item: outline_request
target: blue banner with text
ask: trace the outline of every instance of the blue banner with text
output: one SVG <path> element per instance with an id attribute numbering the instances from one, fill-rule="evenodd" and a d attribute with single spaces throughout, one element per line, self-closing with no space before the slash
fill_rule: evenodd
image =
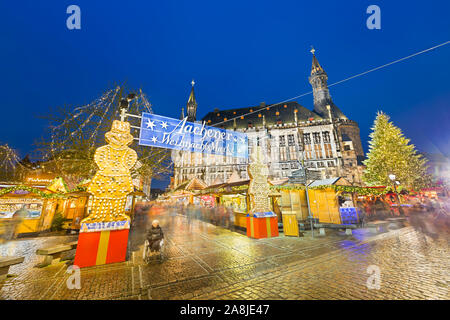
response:
<path id="1" fill-rule="evenodd" d="M 142 113 L 141 127 L 139 141 L 140 145 L 188 151 L 243 158 L 248 158 L 248 139 L 246 134 L 244 133 L 217 128 L 205 125 L 205 122 L 201 123 L 196 123 L 188 122 L 186 117 L 180 120 L 148 113 Z"/>

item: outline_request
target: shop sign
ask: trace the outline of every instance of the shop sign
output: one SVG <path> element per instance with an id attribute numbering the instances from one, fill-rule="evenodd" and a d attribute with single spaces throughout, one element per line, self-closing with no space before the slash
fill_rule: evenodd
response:
<path id="1" fill-rule="evenodd" d="M 139 142 L 140 145 L 203 153 L 243 158 L 248 158 L 248 139 L 246 134 L 244 133 L 217 128 L 205 125 L 205 122 L 201 123 L 188 122 L 186 117 L 180 120 L 176 119 L 148 113 L 142 113 L 142 118 Z"/>
<path id="2" fill-rule="evenodd" d="M 54 178 L 36 177 L 27 177 L 26 179 L 26 183 L 29 184 L 39 184 L 46 185 L 50 184 L 53 180 Z"/>

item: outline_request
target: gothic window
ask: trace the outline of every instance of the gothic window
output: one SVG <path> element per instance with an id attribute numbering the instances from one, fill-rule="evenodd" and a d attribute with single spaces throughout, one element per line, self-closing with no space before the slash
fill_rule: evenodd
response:
<path id="1" fill-rule="evenodd" d="M 298 164 L 295 162 L 291 162 L 291 169 L 297 169 L 298 168 Z"/>
<path id="2" fill-rule="evenodd" d="M 298 134 L 297 138 L 299 150 L 300 151 L 304 150 L 303 149 L 302 141 L 301 136 L 303 135 L 299 134 Z"/>
<path id="3" fill-rule="evenodd" d="M 289 156 L 290 160 L 296 160 L 297 158 L 297 151 L 295 146 L 290 146 L 288 147 L 289 151 Z"/>
<path id="4" fill-rule="evenodd" d="M 328 131 L 324 131 L 326 132 L 322 132 L 323 140 L 324 143 L 330 143 L 330 135 Z"/>
<path id="5" fill-rule="evenodd" d="M 281 161 L 285 161 L 287 160 L 287 156 L 286 147 L 280 147 L 280 159 Z"/>
<path id="6" fill-rule="evenodd" d="M 288 146 L 293 146 L 295 145 L 295 141 L 294 136 L 293 134 L 289 134 L 288 137 Z"/>
<path id="7" fill-rule="evenodd" d="M 320 144 L 316 144 L 314 145 L 314 149 L 316 156 L 316 158 L 320 159 L 324 157 L 323 156 L 322 149 Z"/>
<path id="8" fill-rule="evenodd" d="M 306 146 L 305 144 L 305 157 L 307 160 L 312 159 L 312 149 L 311 145 L 307 144 Z"/>
<path id="9" fill-rule="evenodd" d="M 304 133 L 304 141 L 305 145 L 310 145 L 311 143 L 311 138 L 310 133 L 306 133 L 305 135 Z"/>
<path id="10" fill-rule="evenodd" d="M 326 143 L 324 144 L 325 152 L 325 157 L 328 158 L 332 158 L 333 156 L 331 145 L 330 143 Z"/>
<path id="11" fill-rule="evenodd" d="M 322 168 L 325 167 L 323 162 L 318 162 L 317 164 L 318 168 Z"/>
<path id="12" fill-rule="evenodd" d="M 282 163 L 281 165 L 281 169 L 284 170 L 288 170 L 289 168 L 289 163 Z"/>
<path id="13" fill-rule="evenodd" d="M 315 132 L 314 134 L 313 132 L 313 138 L 314 144 L 320 144 L 321 142 L 320 134 L 319 132 Z"/>
<path id="14" fill-rule="evenodd" d="M 327 164 L 328 167 L 334 167 L 335 165 L 336 164 L 332 161 L 328 161 Z"/>
<path id="15" fill-rule="evenodd" d="M 286 143 L 285 136 L 279 136 L 279 146 L 281 147 L 285 147 L 286 145 Z"/>

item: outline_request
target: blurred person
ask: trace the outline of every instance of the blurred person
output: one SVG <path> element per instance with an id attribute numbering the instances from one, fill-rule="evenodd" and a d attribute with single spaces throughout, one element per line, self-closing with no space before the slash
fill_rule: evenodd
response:
<path id="1" fill-rule="evenodd" d="M 422 220 L 424 212 L 422 204 L 418 203 L 415 203 L 411 209 L 410 212 L 409 219 L 409 223 L 413 226 L 416 231 L 421 231 L 422 233 L 424 229 L 424 225 Z"/>
<path id="2" fill-rule="evenodd" d="M 366 216 L 365 207 L 361 201 L 357 201 L 356 206 L 358 211 L 359 221 L 361 225 L 363 228 L 366 223 Z"/>
<path id="3" fill-rule="evenodd" d="M 375 219 L 379 220 L 384 219 L 384 218 L 386 215 L 386 210 L 385 205 L 381 200 L 380 198 L 377 198 L 374 204 L 374 213 Z"/>
<path id="4" fill-rule="evenodd" d="M 147 235 L 147 239 L 149 243 L 149 247 L 151 251 L 151 252 L 155 252 L 160 251 L 162 242 L 164 238 L 164 235 L 162 229 L 159 224 L 159 220 L 154 220 L 150 229 L 148 230 Z"/>
<path id="5" fill-rule="evenodd" d="M 231 230 L 234 230 L 234 211 L 232 207 L 227 207 L 227 228 Z"/>

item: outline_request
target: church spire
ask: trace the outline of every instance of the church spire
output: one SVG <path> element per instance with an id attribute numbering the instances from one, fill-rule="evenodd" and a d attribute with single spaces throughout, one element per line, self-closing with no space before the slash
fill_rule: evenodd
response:
<path id="1" fill-rule="evenodd" d="M 309 78 L 309 81 L 313 89 L 314 103 L 314 112 L 318 114 L 325 119 L 329 119 L 329 113 L 331 112 L 333 118 L 346 118 L 342 112 L 333 102 L 330 95 L 327 83 L 328 77 L 324 69 L 319 63 L 317 58 L 315 55 L 316 50 L 312 47 L 311 51 L 312 55 L 312 63 L 311 74 Z M 327 107 L 327 106 L 330 106 L 330 112 Z"/>
<path id="2" fill-rule="evenodd" d="M 187 115 L 188 117 L 188 121 L 192 121 L 192 122 L 196 120 L 196 116 L 197 102 L 195 97 L 194 88 L 195 83 L 193 79 L 191 83 L 192 86 L 190 94 L 188 100 L 186 108 Z"/>
<path id="3" fill-rule="evenodd" d="M 312 63 L 311 76 L 319 73 L 323 73 L 326 75 L 325 71 L 324 70 L 319 63 L 315 55 L 315 51 L 316 51 L 313 46 L 310 52 L 311 52 L 313 56 Z"/>

